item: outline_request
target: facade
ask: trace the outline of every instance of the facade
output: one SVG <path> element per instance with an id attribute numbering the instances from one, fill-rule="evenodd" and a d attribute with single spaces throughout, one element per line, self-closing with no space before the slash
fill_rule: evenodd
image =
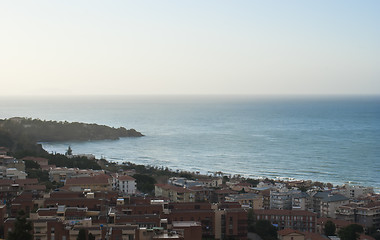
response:
<path id="1" fill-rule="evenodd" d="M 243 194 L 238 194 L 230 195 L 226 197 L 226 202 L 237 202 L 244 207 L 256 209 L 264 209 L 263 206 L 263 197 L 260 195 L 253 193 L 245 193 Z"/>
<path id="2" fill-rule="evenodd" d="M 376 202 L 373 202 L 368 204 L 368 205 L 360 207 L 357 208 L 357 223 L 367 227 L 375 226 L 378 230 L 380 227 L 380 201 Z"/>
<path id="3" fill-rule="evenodd" d="M 316 232 L 316 221 L 317 217 L 316 214 L 308 211 L 296 210 L 275 210 L 270 209 L 270 210 L 254 210 L 255 216 L 255 220 L 266 220 L 270 221 L 273 225 L 278 227 L 279 230 L 290 228 L 296 230 L 307 232 Z"/>
<path id="4" fill-rule="evenodd" d="M 356 186 L 356 185 L 345 184 L 338 192 L 346 197 L 350 199 L 356 199 L 362 197 L 364 197 L 370 195 L 374 193 L 373 187 Z"/>
<path id="5" fill-rule="evenodd" d="M 113 189 L 118 191 L 123 194 L 127 195 L 131 195 L 136 193 L 136 182 L 134 178 L 130 176 L 126 175 L 121 175 L 116 174 L 112 175 L 112 187 Z"/>
<path id="6" fill-rule="evenodd" d="M 298 195 L 302 192 L 298 190 L 289 189 L 285 188 L 278 188 L 280 189 L 275 189 L 270 191 L 270 209 L 288 210 L 292 209 L 292 200 L 294 195 Z"/>
<path id="7" fill-rule="evenodd" d="M 304 192 L 301 192 L 301 193 L 293 195 L 292 200 L 292 210 L 311 210 L 312 208 L 312 201 L 311 197 L 308 193 Z"/>
<path id="8" fill-rule="evenodd" d="M 26 173 L 15 168 L 7 168 L 5 171 L 5 178 L 10 179 L 26 179 L 27 175 Z"/>
<path id="9" fill-rule="evenodd" d="M 341 206 L 349 203 L 349 199 L 346 197 L 340 194 L 334 194 L 330 191 L 325 191 L 323 192 L 317 192 L 313 197 L 313 204 L 314 212 L 316 212 L 319 218 L 320 217 L 327 217 L 336 218 L 336 213 L 337 209 Z"/>
<path id="10" fill-rule="evenodd" d="M 158 197 L 163 197 L 167 198 L 172 202 L 195 202 L 195 197 L 194 192 L 188 189 L 175 186 L 167 184 L 156 184 L 155 187 L 155 196 Z"/>

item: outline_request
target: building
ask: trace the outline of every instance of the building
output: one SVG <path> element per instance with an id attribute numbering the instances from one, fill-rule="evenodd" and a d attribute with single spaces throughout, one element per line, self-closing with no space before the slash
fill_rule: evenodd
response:
<path id="1" fill-rule="evenodd" d="M 238 194 L 230 195 L 225 198 L 226 202 L 237 202 L 244 207 L 256 209 L 263 209 L 263 197 L 260 195 L 253 193 L 245 193 L 241 194 Z"/>
<path id="2" fill-rule="evenodd" d="M 278 231 L 278 239 L 281 240 L 329 240 L 329 238 L 316 233 L 308 232 L 303 232 L 291 229 L 285 229 Z"/>
<path id="3" fill-rule="evenodd" d="M 279 189 L 274 189 L 270 191 L 270 209 L 288 210 L 292 209 L 292 200 L 294 195 L 297 195 L 301 193 L 301 192 L 302 191 L 285 188 L 277 188 Z"/>
<path id="4" fill-rule="evenodd" d="M 304 192 L 300 192 L 299 194 L 296 194 L 292 196 L 292 210 L 312 210 L 312 199 L 310 195 L 308 193 Z"/>
<path id="5" fill-rule="evenodd" d="M 307 232 L 316 232 L 316 228 L 317 214 L 308 211 L 298 210 L 284 210 L 271 209 L 267 210 L 254 210 L 255 216 L 255 220 L 266 220 L 270 221 L 273 225 L 278 227 L 279 230 L 290 228 L 296 230 Z"/>
<path id="6" fill-rule="evenodd" d="M 91 177 L 104 174 L 104 170 L 81 169 L 76 168 L 58 167 L 51 167 L 49 170 L 49 180 L 52 181 L 65 183 L 66 180 L 71 178 L 86 177 Z"/>
<path id="7" fill-rule="evenodd" d="M 334 194 L 330 191 L 325 191 L 323 192 L 317 192 L 313 197 L 313 206 L 314 212 L 316 212 L 319 218 L 320 217 L 325 217 L 336 218 L 336 213 L 337 209 L 341 206 L 349 203 L 349 199 L 346 197 L 340 194 Z"/>
<path id="8" fill-rule="evenodd" d="M 364 197 L 370 195 L 374 193 L 373 187 L 367 187 L 354 185 L 346 184 L 343 187 L 338 190 L 338 194 L 339 193 L 350 199 L 356 199 L 362 197 Z"/>
<path id="9" fill-rule="evenodd" d="M 175 186 L 167 184 L 156 184 L 155 187 L 155 196 L 158 197 L 163 197 L 167 198 L 172 202 L 195 202 L 195 197 L 194 192 L 186 188 L 180 187 Z"/>
<path id="10" fill-rule="evenodd" d="M 26 173 L 15 168 L 8 168 L 5 170 L 5 174 L 4 178 L 9 179 L 26 179 L 27 175 Z"/>
<path id="11" fill-rule="evenodd" d="M 64 188 L 69 190 L 72 191 L 82 192 L 86 189 L 90 189 L 92 191 L 111 191 L 112 189 L 112 181 L 110 176 L 103 174 L 99 175 L 98 175 L 91 177 L 87 177 L 71 178 L 66 180 Z"/>
<path id="12" fill-rule="evenodd" d="M 126 175 L 113 174 L 112 177 L 112 187 L 113 189 L 118 191 L 123 194 L 127 195 L 131 195 L 136 193 L 136 181 L 133 177 Z"/>
<path id="13" fill-rule="evenodd" d="M 372 202 L 364 206 L 357 207 L 356 214 L 356 223 L 360 224 L 367 228 L 372 227 L 372 226 L 378 229 L 380 228 L 380 201 L 376 201 L 378 202 Z"/>

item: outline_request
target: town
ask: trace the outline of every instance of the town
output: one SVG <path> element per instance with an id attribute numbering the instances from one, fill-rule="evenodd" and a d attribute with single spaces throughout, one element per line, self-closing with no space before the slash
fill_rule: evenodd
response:
<path id="1" fill-rule="evenodd" d="M 0 195 L 1 199 L 0 212 L 0 238 L 9 239 L 22 239 L 14 236 L 24 234 L 35 240 L 49 240 L 102 239 L 125 240 L 177 239 L 190 240 L 210 239 L 317 240 L 321 239 L 344 240 L 352 239 L 370 240 L 379 239 L 380 219 L 380 195 L 374 192 L 373 188 L 347 184 L 340 186 L 324 183 L 308 181 L 285 181 L 266 179 L 247 179 L 240 176 L 227 175 L 220 172 L 207 175 L 196 173 L 173 171 L 165 168 L 137 165 L 130 163 L 118 164 L 96 159 L 92 155 L 80 156 L 97 164 L 97 168 L 55 166 L 50 158 L 31 156 L 15 158 L 6 147 L 0 147 Z M 69 147 L 67 154 L 69 159 L 72 153 Z"/>

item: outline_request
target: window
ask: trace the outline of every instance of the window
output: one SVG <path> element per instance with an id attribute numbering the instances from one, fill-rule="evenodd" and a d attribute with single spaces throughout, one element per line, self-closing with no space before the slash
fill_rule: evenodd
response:
<path id="1" fill-rule="evenodd" d="M 51 229 L 51 233 L 55 233 L 55 228 L 53 226 Z"/>

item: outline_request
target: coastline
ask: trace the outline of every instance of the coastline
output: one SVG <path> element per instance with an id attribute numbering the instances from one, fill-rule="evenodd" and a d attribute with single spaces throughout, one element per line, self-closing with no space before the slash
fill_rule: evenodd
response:
<path id="1" fill-rule="evenodd" d="M 110 163 L 115 164 L 122 166 L 126 163 L 130 163 L 136 165 L 142 165 L 145 167 L 152 167 L 166 169 L 173 173 L 183 172 L 191 174 L 195 176 L 208 177 L 212 177 L 219 176 L 221 177 L 226 176 L 230 178 L 249 180 L 269 180 L 281 183 L 286 182 L 300 182 L 298 181 L 307 182 L 311 182 L 311 184 L 314 184 L 326 186 L 342 187 L 343 185 L 347 184 L 355 186 L 372 187 L 375 193 L 380 194 L 380 189 L 370 185 L 366 185 L 351 181 L 341 182 L 331 182 L 312 179 L 297 178 L 282 176 L 275 177 L 267 176 L 255 176 L 251 174 L 244 174 L 235 172 L 221 171 L 216 169 L 212 171 L 197 171 L 192 167 L 187 169 L 179 168 L 174 169 L 164 165 L 158 165 L 144 164 L 140 162 L 132 161 L 120 161 L 113 159 L 107 159 L 107 157 L 94 155 L 93 153 L 81 153 L 77 154 L 83 156 L 87 155 L 91 155 L 95 157 L 95 159 L 103 159 Z M 116 141 L 113 140 L 104 140 L 111 143 Z M 41 143 L 44 144 L 49 144 L 47 143 Z M 76 143 L 81 143 L 80 141 Z M 86 143 L 91 143 L 90 141 Z M 55 153 L 60 153 L 59 151 Z"/>

